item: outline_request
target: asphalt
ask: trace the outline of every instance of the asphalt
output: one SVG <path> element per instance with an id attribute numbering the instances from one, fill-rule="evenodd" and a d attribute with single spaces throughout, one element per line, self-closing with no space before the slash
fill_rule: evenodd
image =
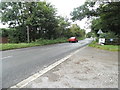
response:
<path id="1" fill-rule="evenodd" d="M 14 85 L 28 77 L 37 72 L 41 70 L 45 67 L 63 58 L 68 55 L 72 52 L 80 48 L 85 46 L 91 42 L 93 40 L 89 39 L 84 39 L 86 40 L 82 40 L 77 43 L 64 43 L 51 45 L 41 46 L 33 47 L 29 48 L 17 49 L 13 50 L 5 51 L 2 52 L 2 83 L 2 88 L 7 88 Z"/>

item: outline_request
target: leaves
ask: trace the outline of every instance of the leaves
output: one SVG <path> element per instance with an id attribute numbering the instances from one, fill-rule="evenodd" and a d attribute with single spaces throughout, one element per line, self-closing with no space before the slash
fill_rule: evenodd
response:
<path id="1" fill-rule="evenodd" d="M 91 7 L 94 7 L 95 3 L 96 2 L 85 2 L 85 4 L 81 6 L 74 9 L 72 13 L 71 11 L 72 20 L 81 20 L 86 17 L 88 17 L 88 19 L 91 15 L 92 16 L 96 15 L 95 10 Z M 91 9 L 91 10 L 90 11 L 90 9 Z"/>
<path id="2" fill-rule="evenodd" d="M 56 16 L 56 8 L 54 8 L 51 4 L 44 1 L 39 1 L 41 2 L 3 2 L 0 4 L 2 8 L 1 10 L 2 14 L 2 22 L 4 23 L 8 23 L 10 28 L 15 29 L 14 32 L 12 29 L 11 32 L 10 37 L 13 42 L 25 42 L 27 37 L 27 27 L 28 27 L 30 39 L 30 41 L 35 41 L 35 40 L 40 38 L 49 39 L 53 39 L 61 37 L 67 37 L 68 33 L 69 35 L 68 29 L 70 25 L 70 23 L 67 18 L 62 17 L 60 16 Z M 75 32 L 77 32 L 76 30 Z"/>
<path id="3" fill-rule="evenodd" d="M 100 4 L 98 8 L 96 8 L 96 6 L 95 2 L 85 2 L 85 4 L 77 8 L 75 8 L 71 14 L 73 20 L 81 20 L 86 17 L 88 18 L 93 17 L 98 17 L 95 19 L 93 19 L 91 28 L 92 30 L 92 31 L 96 32 L 100 29 L 102 29 L 103 32 L 107 32 L 111 31 L 115 33 L 120 37 L 120 2 L 108 2 L 104 3 L 104 2 Z"/>

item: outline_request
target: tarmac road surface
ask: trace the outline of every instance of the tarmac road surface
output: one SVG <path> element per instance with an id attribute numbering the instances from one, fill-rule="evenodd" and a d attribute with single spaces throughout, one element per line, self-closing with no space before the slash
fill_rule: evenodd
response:
<path id="1" fill-rule="evenodd" d="M 65 43 L 49 45 L 41 46 L 26 48 L 10 50 L 6 51 L 2 51 L 2 59 L 1 57 L 2 63 L 2 88 L 7 88 L 14 85 L 28 77 L 44 68 L 45 67 L 63 58 L 68 55 L 72 52 L 82 47 L 87 45 L 88 44 L 93 40 L 88 38 L 83 40 L 82 40 L 77 43 Z"/>

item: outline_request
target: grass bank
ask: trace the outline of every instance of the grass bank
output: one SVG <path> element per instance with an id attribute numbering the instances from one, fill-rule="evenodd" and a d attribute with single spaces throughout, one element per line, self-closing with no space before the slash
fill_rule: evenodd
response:
<path id="1" fill-rule="evenodd" d="M 67 39 L 65 38 L 58 38 L 60 39 L 50 40 L 44 39 L 40 39 L 35 42 L 27 43 L 10 43 L 4 44 L 0 44 L 0 48 L 1 46 L 0 50 L 8 50 L 22 48 L 31 47 L 35 46 L 39 46 L 52 44 L 61 43 L 67 42 Z"/>
<path id="2" fill-rule="evenodd" d="M 0 50 L 4 50 L 2 51 L 7 50 L 16 49 L 21 48 L 32 47 L 36 46 L 40 46 L 52 44 L 62 43 L 67 42 L 67 38 L 59 38 L 57 39 L 52 40 L 42 39 L 36 40 L 36 42 L 26 43 L 17 43 L 19 44 L 14 43 L 0 44 L 0 48 L 1 46 Z M 80 40 L 85 38 L 79 38 L 79 40 Z"/>
<path id="3" fill-rule="evenodd" d="M 114 51 L 120 51 L 120 45 L 100 45 L 96 43 L 98 42 L 92 42 L 92 43 L 88 45 L 91 47 L 93 47 L 105 50 Z"/>

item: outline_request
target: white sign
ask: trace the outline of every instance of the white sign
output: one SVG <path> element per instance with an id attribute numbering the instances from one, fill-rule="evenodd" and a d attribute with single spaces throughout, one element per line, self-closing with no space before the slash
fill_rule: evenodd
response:
<path id="1" fill-rule="evenodd" d="M 105 38 L 99 38 L 99 44 L 104 44 L 105 42 Z"/>
<path id="2" fill-rule="evenodd" d="M 96 33 L 98 34 L 102 34 L 103 33 L 101 29 Z"/>

